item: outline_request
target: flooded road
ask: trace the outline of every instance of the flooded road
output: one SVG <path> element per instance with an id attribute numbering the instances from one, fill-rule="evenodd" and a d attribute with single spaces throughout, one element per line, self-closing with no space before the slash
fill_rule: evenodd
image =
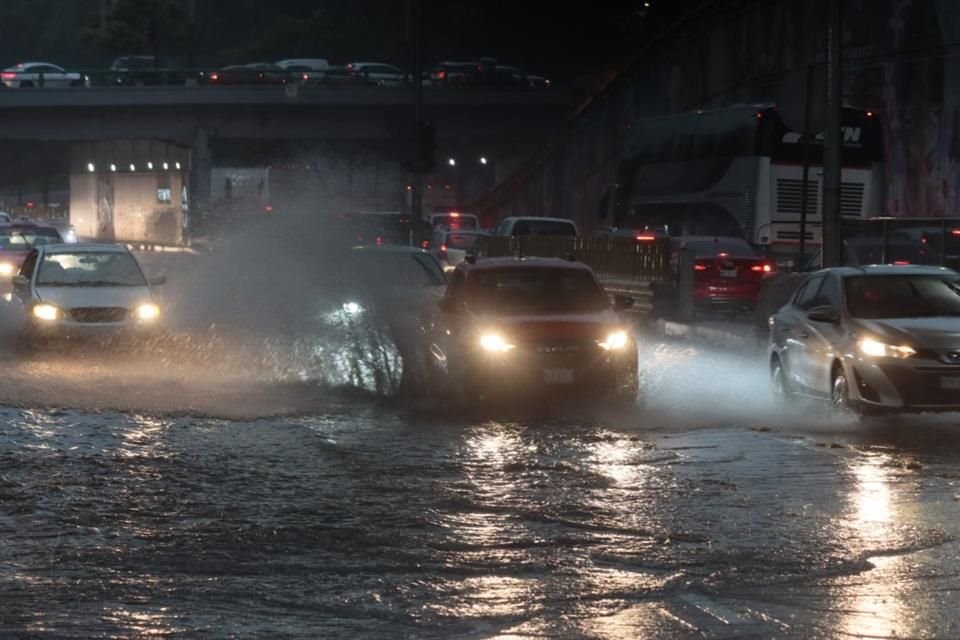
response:
<path id="1" fill-rule="evenodd" d="M 960 583 L 960 417 L 909 417 L 857 425 L 830 422 L 814 407 L 786 413 L 770 401 L 763 364 L 751 355 L 644 338 L 641 355 L 647 397 L 633 413 L 614 415 L 557 408 L 537 415 L 455 415 L 428 389 L 416 403 L 387 401 L 335 370 L 346 347 L 304 338 L 233 334 L 196 322 L 189 337 L 135 352 L 56 351 L 3 356 L 0 426 L 0 637 L 31 638 L 253 637 L 448 638 L 954 638 L 960 636 L 955 602 Z"/>

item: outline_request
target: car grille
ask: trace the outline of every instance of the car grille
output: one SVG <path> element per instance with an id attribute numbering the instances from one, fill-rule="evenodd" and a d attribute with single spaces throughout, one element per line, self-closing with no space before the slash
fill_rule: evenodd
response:
<path id="1" fill-rule="evenodd" d="M 73 319 L 78 322 L 85 323 L 100 323 L 123 322 L 127 317 L 127 309 L 120 307 L 87 307 L 85 308 L 73 308 L 70 313 Z"/>
<path id="2" fill-rule="evenodd" d="M 955 376 L 960 375 L 960 369 L 945 367 L 941 368 L 927 367 L 920 369 L 914 369 L 898 366 L 882 366 L 881 368 L 893 384 L 907 405 L 916 406 L 960 406 L 960 391 L 953 389 L 942 389 L 941 384 L 941 376 Z"/>

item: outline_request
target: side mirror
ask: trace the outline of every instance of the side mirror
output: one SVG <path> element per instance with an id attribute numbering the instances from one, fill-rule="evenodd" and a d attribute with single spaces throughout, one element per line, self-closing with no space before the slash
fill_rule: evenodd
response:
<path id="1" fill-rule="evenodd" d="M 154 286 L 158 286 L 166 284 L 167 280 L 167 276 L 156 276 L 149 279 L 149 284 Z"/>
<path id="2" fill-rule="evenodd" d="M 635 301 L 633 297 L 618 294 L 614 296 L 613 310 L 618 311 L 624 311 L 633 308 Z"/>
<path id="3" fill-rule="evenodd" d="M 828 305 L 818 306 L 811 309 L 807 312 L 807 318 L 812 321 L 822 323 L 835 324 L 840 321 L 840 315 L 834 308 Z"/>
<path id="4" fill-rule="evenodd" d="M 465 304 L 446 297 L 440 299 L 439 306 L 442 312 L 449 313 L 459 313 L 465 310 Z"/>
<path id="5" fill-rule="evenodd" d="M 13 286 L 18 287 L 26 287 L 29 283 L 29 279 L 22 275 L 15 275 L 12 279 Z"/>

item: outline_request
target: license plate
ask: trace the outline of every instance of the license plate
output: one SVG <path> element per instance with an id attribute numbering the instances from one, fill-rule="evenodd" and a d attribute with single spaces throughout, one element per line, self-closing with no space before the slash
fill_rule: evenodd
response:
<path id="1" fill-rule="evenodd" d="M 736 278 L 738 273 L 736 269 L 721 269 L 719 272 L 720 276 L 726 278 Z"/>
<path id="2" fill-rule="evenodd" d="M 565 368 L 561 369 L 544 369 L 544 381 L 548 384 L 572 384 L 575 380 L 574 370 Z"/>
<path id="3" fill-rule="evenodd" d="M 945 376 L 940 378 L 940 387 L 943 389 L 956 390 L 960 390 L 960 376 Z"/>

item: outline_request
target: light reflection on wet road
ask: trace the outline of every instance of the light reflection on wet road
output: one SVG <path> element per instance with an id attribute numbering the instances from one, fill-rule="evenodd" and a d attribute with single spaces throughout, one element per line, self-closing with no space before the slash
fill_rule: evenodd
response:
<path id="1" fill-rule="evenodd" d="M 834 425 L 801 415 L 779 418 L 765 402 L 748 360 L 681 347 L 659 346 L 649 353 L 649 408 L 632 416 L 535 420 L 469 419 L 404 410 L 310 386 L 290 388 L 257 380 L 242 388 L 246 408 L 303 409 L 290 416 L 240 420 L 153 408 L 149 413 L 23 409 L 0 410 L 0 633 L 56 637 L 566 637 L 577 638 L 692 637 L 957 637 L 953 591 L 959 588 L 957 548 L 960 436 L 948 418 L 860 426 Z M 240 396 L 229 385 L 205 387 L 194 379 L 191 392 L 215 406 Z M 712 416 L 694 407 L 693 394 L 715 399 Z M 730 389 L 739 383 L 754 391 L 753 408 Z M 41 378 L 46 393 L 58 389 L 53 373 Z M 724 362 L 738 365 L 726 379 L 717 376 Z M 117 382 L 126 393 L 139 385 L 136 379 Z M 272 396 L 286 394 L 293 401 L 270 404 Z M 696 389 L 682 382 L 698 370 Z M 14 370 L 20 385 L 31 376 Z"/>

